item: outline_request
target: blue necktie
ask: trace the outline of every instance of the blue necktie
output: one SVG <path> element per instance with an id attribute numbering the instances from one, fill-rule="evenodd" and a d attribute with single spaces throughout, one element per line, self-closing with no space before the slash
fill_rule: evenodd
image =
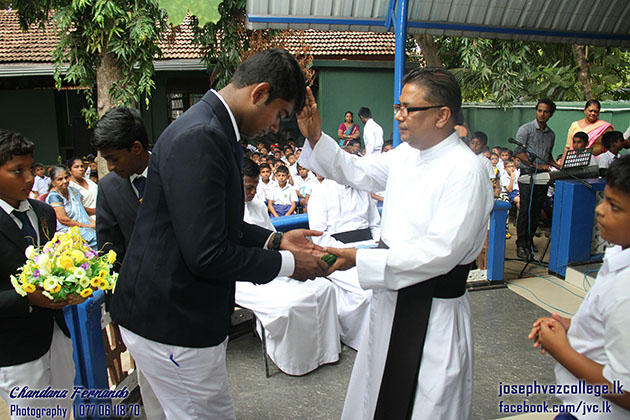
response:
<path id="1" fill-rule="evenodd" d="M 146 178 L 143 176 L 138 176 L 133 180 L 133 184 L 136 189 L 138 192 L 138 196 L 140 200 L 142 200 L 146 183 Z"/>
<path id="2" fill-rule="evenodd" d="M 15 210 L 12 212 L 22 223 L 22 227 L 21 229 L 23 233 L 24 237 L 30 245 L 36 245 L 37 239 L 37 234 L 26 212 L 23 212 Z"/>

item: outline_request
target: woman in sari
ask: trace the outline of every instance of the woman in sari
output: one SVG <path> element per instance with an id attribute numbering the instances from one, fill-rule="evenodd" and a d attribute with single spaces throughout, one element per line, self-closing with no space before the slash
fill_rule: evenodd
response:
<path id="1" fill-rule="evenodd" d="M 70 176 L 68 170 L 64 166 L 56 165 L 51 168 L 50 175 L 52 187 L 46 198 L 46 203 L 52 206 L 55 211 L 57 219 L 57 232 L 65 232 L 71 227 L 78 226 L 81 235 L 86 241 L 91 248 L 96 249 L 97 245 L 96 241 L 95 222 L 89 217 L 87 212 L 81 201 L 81 195 L 79 191 L 70 185 Z"/>
<path id="2" fill-rule="evenodd" d="M 599 116 L 601 105 L 599 101 L 595 100 L 588 100 L 584 108 L 585 118 L 572 123 L 569 129 L 565 151 L 565 152 L 573 148 L 573 138 L 575 134 L 580 131 L 586 132 L 589 137 L 588 148 L 593 147 L 592 154 L 596 156 L 603 152 L 601 140 L 602 136 L 605 132 L 614 130 L 613 126 L 609 123 L 600 119 Z"/>
<path id="3" fill-rule="evenodd" d="M 360 135 L 360 131 L 358 126 L 353 123 L 353 113 L 348 110 L 345 114 L 345 121 L 341 123 L 338 129 L 339 146 L 343 147 L 349 144 L 353 141 L 359 139 Z"/>

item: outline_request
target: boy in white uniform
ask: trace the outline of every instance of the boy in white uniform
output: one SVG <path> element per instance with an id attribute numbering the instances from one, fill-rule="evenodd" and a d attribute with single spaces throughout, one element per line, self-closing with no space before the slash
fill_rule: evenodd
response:
<path id="1" fill-rule="evenodd" d="M 630 156 L 615 160 L 608 170 L 604 201 L 596 208 L 602 238 L 615 245 L 607 250 L 595 283 L 572 319 L 564 318 L 555 313 L 551 317 L 539 318 L 533 326 L 528 338 L 535 340 L 534 347 L 540 347 L 542 352 L 551 354 L 558 362 L 555 369 L 556 380 L 559 385 L 577 385 L 581 382 L 601 385 L 601 396 L 597 396 L 594 392 L 579 394 L 566 393 L 558 396 L 567 407 L 588 407 L 596 410 L 571 413 L 581 419 L 630 419 L 630 393 L 624 390 L 630 389 L 630 313 L 630 204 Z M 609 392 L 604 392 L 604 386 L 608 387 Z"/>

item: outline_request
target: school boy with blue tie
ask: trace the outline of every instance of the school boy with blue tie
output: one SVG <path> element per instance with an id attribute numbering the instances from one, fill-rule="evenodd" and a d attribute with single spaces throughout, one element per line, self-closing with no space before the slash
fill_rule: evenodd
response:
<path id="1" fill-rule="evenodd" d="M 53 208 L 37 200 L 27 199 L 33 184 L 32 172 L 34 144 L 16 132 L 0 129 L 0 256 L 0 364 L 0 396 L 7 402 L 13 419 L 33 418 L 32 409 L 57 406 L 68 411 L 72 404 L 71 397 L 55 399 L 16 399 L 14 393 L 27 387 L 31 390 L 43 390 L 49 387 L 56 390 L 72 390 L 75 371 L 72 355 L 72 341 L 61 310 L 65 306 L 82 302 L 84 298 L 71 298 L 57 302 L 51 301 L 38 290 L 23 297 L 14 290 L 10 278 L 26 262 L 25 250 L 29 245 L 42 246 L 55 234 L 56 218 Z"/>

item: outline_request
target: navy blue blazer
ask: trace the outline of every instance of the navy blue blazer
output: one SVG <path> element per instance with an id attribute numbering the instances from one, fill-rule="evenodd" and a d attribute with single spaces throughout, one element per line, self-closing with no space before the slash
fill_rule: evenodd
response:
<path id="1" fill-rule="evenodd" d="M 15 275 L 19 267 L 23 265 L 26 260 L 25 251 L 28 245 L 16 223 L 6 212 L 0 210 L 0 347 L 0 367 L 20 364 L 32 361 L 44 355 L 50 348 L 55 320 L 66 335 L 70 336 L 61 310 L 54 310 L 38 307 L 29 308 L 28 299 L 16 293 L 10 281 L 10 275 Z M 56 217 L 53 208 L 46 204 L 29 198 L 29 202 L 37 215 L 40 245 L 44 245 L 54 235 L 56 227 Z"/>
<path id="2" fill-rule="evenodd" d="M 138 198 L 132 188 L 129 179 L 121 177 L 114 172 L 110 172 L 98 182 L 98 193 L 96 209 L 96 229 L 98 249 L 105 253 L 111 249 L 117 253 L 117 261 L 122 262 L 131 237 L 140 205 Z"/>
<path id="3" fill-rule="evenodd" d="M 234 304 L 235 280 L 264 283 L 272 280 L 280 271 L 281 259 L 279 252 L 262 249 L 271 231 L 243 222 L 244 198 L 242 175 L 239 160 L 239 145 L 227 110 L 214 93 L 208 92 L 203 98 L 175 121 L 162 133 L 152 152 L 143 200 L 123 263 L 111 306 L 112 318 L 120 325 L 150 340 L 185 347 L 206 347 L 218 345 L 225 339 L 229 331 Z"/>

